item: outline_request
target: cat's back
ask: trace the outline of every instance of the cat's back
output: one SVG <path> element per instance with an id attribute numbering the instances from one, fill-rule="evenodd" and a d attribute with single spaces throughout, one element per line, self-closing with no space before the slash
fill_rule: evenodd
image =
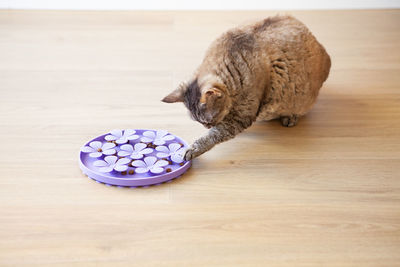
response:
<path id="1" fill-rule="evenodd" d="M 308 33 L 308 29 L 302 22 L 295 18 L 289 15 L 277 15 L 275 16 L 266 18 L 251 25 L 248 25 L 247 28 L 254 34 L 258 36 L 267 36 L 271 38 L 269 39 L 275 38 L 284 40 L 288 40 L 287 38 L 291 39 L 291 36 L 298 36 L 304 33 Z"/>
<path id="2" fill-rule="evenodd" d="M 318 77 L 312 77 L 320 82 L 323 82 L 327 79 L 331 65 L 330 58 L 325 49 L 318 41 L 305 24 L 291 16 L 276 16 L 274 17 L 267 18 L 250 26 L 249 30 L 253 33 L 259 49 L 262 50 L 269 59 L 274 60 L 275 58 L 284 59 L 295 61 L 302 65 L 304 64 L 311 68 L 315 67 L 315 69 L 307 70 L 316 74 L 319 73 Z"/>
<path id="3" fill-rule="evenodd" d="M 225 32 L 214 41 L 210 47 L 211 50 L 219 50 L 219 52 L 228 51 L 231 49 L 238 49 L 247 50 L 261 47 L 265 44 L 276 44 L 280 42 L 291 42 L 297 40 L 301 41 L 301 36 L 305 36 L 309 34 L 307 27 L 301 22 L 292 16 L 286 15 L 284 16 L 278 15 L 273 17 L 269 17 L 261 21 L 255 23 L 233 28 Z"/>
<path id="4" fill-rule="evenodd" d="M 224 33 L 211 44 L 205 56 L 210 57 L 214 59 L 232 56 L 237 56 L 238 52 L 242 55 L 250 57 L 251 55 L 259 57 L 266 56 L 270 56 L 277 53 L 304 52 L 296 55 L 301 57 L 310 52 L 327 56 L 326 51 L 309 30 L 306 25 L 297 19 L 289 15 L 278 15 L 261 20 L 255 23 L 237 27 L 229 30 Z"/>

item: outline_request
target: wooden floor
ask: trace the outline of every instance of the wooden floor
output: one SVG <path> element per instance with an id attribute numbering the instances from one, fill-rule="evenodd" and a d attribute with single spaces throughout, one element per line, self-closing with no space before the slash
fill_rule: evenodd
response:
<path id="1" fill-rule="evenodd" d="M 326 266 L 400 266 L 400 10 L 372 11 L 334 11 L 290 12 L 308 25 L 333 58 L 331 74 L 314 109 L 293 128 L 283 128 L 277 121 L 257 123 L 232 141 L 222 144 L 193 161 L 193 166 L 183 177 L 168 184 L 138 189 L 124 189 L 97 184 L 80 173 L 77 157 L 80 147 L 92 138 L 115 128 L 164 128 L 190 142 L 207 131 L 189 117 L 183 105 L 162 104 L 159 100 L 196 68 L 210 42 L 228 28 L 275 14 L 271 12 L 104 12 L 0 11 L 0 266 Z"/>

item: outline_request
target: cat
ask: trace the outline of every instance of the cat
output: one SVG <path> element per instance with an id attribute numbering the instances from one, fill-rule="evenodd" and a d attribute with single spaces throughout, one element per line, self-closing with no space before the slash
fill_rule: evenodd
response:
<path id="1" fill-rule="evenodd" d="M 235 28 L 228 31 L 215 40 L 208 49 L 202 62 L 190 80 L 184 82 L 176 89 L 161 101 L 168 103 L 183 102 L 190 112 L 192 118 L 210 129 L 207 134 L 194 142 L 186 152 L 184 156 L 185 160 L 190 160 L 209 150 L 217 144 L 233 138 L 257 120 L 265 120 L 280 119 L 282 126 L 291 127 L 297 124 L 299 117 L 307 113 L 312 107 L 318 95 L 320 89 L 328 77 L 331 65 L 330 57 L 322 46 L 303 23 L 291 16 L 281 16 L 277 15 L 263 20 L 254 24 Z"/>

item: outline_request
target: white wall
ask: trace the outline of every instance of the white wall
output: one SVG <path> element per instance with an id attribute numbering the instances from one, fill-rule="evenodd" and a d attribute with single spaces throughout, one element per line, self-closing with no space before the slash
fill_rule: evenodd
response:
<path id="1" fill-rule="evenodd" d="M 0 0 L 0 9 L 66 9 L 89 10 L 190 10 L 230 10 L 275 9 L 283 9 L 287 10 L 294 9 L 361 9 L 384 8 L 400 8 L 400 0 L 367 0 L 363 1 L 359 0 L 289 0 L 198 0 L 194 1 L 176 0 Z"/>

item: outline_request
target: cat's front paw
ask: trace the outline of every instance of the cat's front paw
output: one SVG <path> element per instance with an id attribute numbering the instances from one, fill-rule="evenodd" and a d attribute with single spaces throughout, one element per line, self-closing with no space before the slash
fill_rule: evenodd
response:
<path id="1" fill-rule="evenodd" d="M 201 154 L 202 154 L 197 147 L 196 147 L 192 145 L 185 153 L 184 159 L 187 161 L 189 161 L 195 158 Z"/>

